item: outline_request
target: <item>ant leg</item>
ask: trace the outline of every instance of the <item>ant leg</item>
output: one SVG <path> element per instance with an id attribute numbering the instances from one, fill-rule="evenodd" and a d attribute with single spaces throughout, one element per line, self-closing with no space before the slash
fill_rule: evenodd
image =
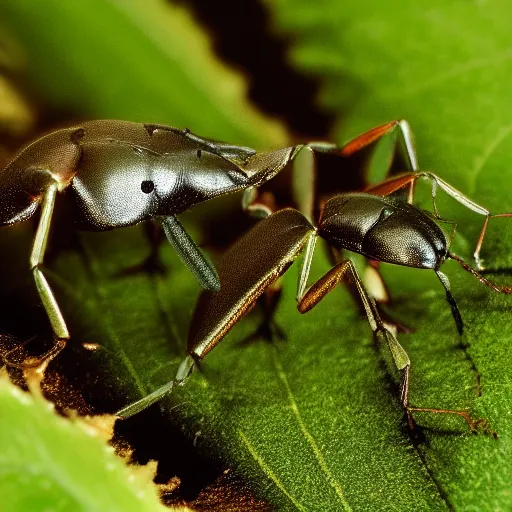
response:
<path id="1" fill-rule="evenodd" d="M 451 230 L 450 235 L 447 241 L 447 244 L 448 248 L 452 245 L 454 237 L 455 237 L 457 227 L 457 223 L 456 222 L 445 219 L 439 218 L 441 217 L 436 217 L 436 220 L 440 223 L 447 224 L 451 226 Z"/>
<path id="2" fill-rule="evenodd" d="M 506 217 L 511 217 L 512 213 L 505 213 L 501 214 L 488 215 L 486 218 L 480 234 L 477 243 L 473 256 L 478 270 L 483 270 L 485 269 L 481 262 L 480 256 L 480 252 L 483 242 L 484 237 L 487 229 L 488 223 L 491 218 Z"/>
<path id="3" fill-rule="evenodd" d="M 414 332 L 413 328 L 404 323 L 398 318 L 393 315 L 386 307 L 392 305 L 392 297 L 389 289 L 380 270 L 380 261 L 368 260 L 366 266 L 363 271 L 362 280 L 365 287 L 368 293 L 376 303 L 379 313 L 385 325 L 395 333 L 410 333 Z M 355 286 L 349 286 L 349 291 L 359 305 L 359 292 Z"/>
<path id="4" fill-rule="evenodd" d="M 473 257 L 478 270 L 483 270 L 483 266 L 480 257 L 480 252 L 488 225 L 490 218 L 507 217 L 512 217 L 512 213 L 491 214 L 488 210 L 470 199 L 454 187 L 433 173 L 427 172 L 423 172 L 419 174 L 432 182 L 432 196 L 434 207 L 434 213 L 436 217 L 439 217 L 435 206 L 435 202 L 437 187 L 438 186 L 446 193 L 455 200 L 475 213 L 485 216 L 485 220 L 476 245 Z"/>
<path id="5" fill-rule="evenodd" d="M 375 185 L 371 185 L 363 190 L 365 193 L 382 196 L 390 195 L 409 186 L 409 190 L 407 200 L 409 204 L 413 204 L 414 194 L 414 186 L 417 179 L 421 177 L 424 173 L 418 172 L 416 173 L 403 174 L 383 181 Z"/>
<path id="6" fill-rule="evenodd" d="M 452 315 L 454 319 L 459 335 L 462 335 L 463 331 L 463 322 L 458 307 L 454 298 L 452 294 L 449 280 L 446 275 L 439 271 L 435 270 L 436 274 L 444 288 L 446 293 L 446 299 L 451 309 Z"/>
<path id="7" fill-rule="evenodd" d="M 202 253 L 198 247 L 185 230 L 179 221 L 176 216 L 168 216 L 161 219 L 165 234 L 172 245 L 184 263 L 194 275 L 204 289 L 216 292 L 220 289 L 220 281 L 216 269 L 206 256 Z"/>
<path id="8" fill-rule="evenodd" d="M 409 169 L 415 172 L 418 170 L 418 164 L 413 135 L 409 123 L 405 120 L 395 120 L 371 129 L 356 137 L 343 146 L 341 153 L 342 156 L 349 156 L 361 150 L 386 135 L 390 134 L 397 129 L 402 144 Z"/>
<path id="9" fill-rule="evenodd" d="M 273 318 L 275 310 L 277 307 L 280 297 L 280 285 L 279 280 L 275 280 L 265 288 L 265 292 L 256 301 L 262 308 L 264 319 L 262 323 L 253 334 L 249 335 L 241 344 L 245 344 L 261 337 L 270 341 L 276 339 L 285 340 L 286 336 L 284 332 Z M 305 244 L 305 248 L 297 258 L 300 259 L 300 270 L 298 278 L 296 301 L 303 295 L 306 288 L 316 244 L 317 236 L 313 230 L 308 236 Z M 270 289 L 271 297 L 264 297 Z M 278 282 L 279 288 L 271 290 Z M 265 302 L 261 302 L 262 297 Z"/>
<path id="10" fill-rule="evenodd" d="M 159 388 L 153 392 L 137 401 L 132 403 L 116 412 L 115 415 L 122 419 L 126 419 L 137 414 L 163 398 L 163 397 L 171 392 L 174 387 L 184 385 L 196 365 L 196 362 L 192 356 L 187 356 L 180 365 L 174 379 Z"/>
<path id="11" fill-rule="evenodd" d="M 194 367 L 215 347 L 234 324 L 253 307 L 257 298 L 280 276 L 285 273 L 307 242 L 307 238 L 315 233 L 313 226 L 296 210 L 282 210 L 260 222 L 225 253 L 218 266 L 223 286 L 218 293 L 203 291 L 196 307 L 190 326 L 187 351 L 188 355 L 182 363 L 174 379 L 146 397 L 120 410 L 117 414 L 122 417 L 128 417 L 144 409 L 171 391 L 174 386 L 184 384 Z M 279 245 L 274 241 L 280 240 Z"/>
<path id="12" fill-rule="evenodd" d="M 423 412 L 449 414 L 460 416 L 466 421 L 471 430 L 475 430 L 484 420 L 473 420 L 466 411 L 462 411 L 432 408 L 421 408 L 410 406 L 409 401 L 410 359 L 407 354 L 394 335 L 382 322 L 374 301 L 369 296 L 353 264 L 349 259 L 335 266 L 316 282 L 308 288 L 298 302 L 298 309 L 303 314 L 311 309 L 330 291 L 339 283 L 348 277 L 353 281 L 357 288 L 371 328 L 377 340 L 386 344 L 391 354 L 394 365 L 398 371 L 402 374 L 400 386 L 400 402 L 407 416 L 409 427 L 413 430 L 415 426 L 413 413 Z"/>
<path id="13" fill-rule="evenodd" d="M 301 264 L 301 268 L 298 279 L 296 300 L 299 304 L 306 292 L 307 283 L 311 269 L 311 265 L 314 253 L 316 246 L 317 234 L 313 231 L 308 238 L 305 248 L 300 257 L 302 259 Z"/>
<path id="14" fill-rule="evenodd" d="M 372 154 L 376 148 L 375 144 L 387 136 L 397 134 L 391 141 L 393 145 L 389 161 L 385 167 L 387 176 L 392 170 L 403 171 L 410 170 L 414 173 L 418 171 L 418 161 L 412 133 L 407 120 L 395 120 L 371 129 L 357 136 L 341 147 L 320 142 L 312 142 L 306 145 L 319 156 L 322 154 L 340 156 L 351 161 L 354 156 L 356 160 L 352 163 L 343 164 L 351 167 L 355 164 L 355 168 L 361 170 L 361 164 L 370 163 Z M 408 196 L 411 203 L 414 190 L 414 180 L 409 180 L 407 184 L 409 187 Z M 354 182 L 351 186 L 359 189 L 364 188 Z M 370 185 L 368 190 L 371 194 L 374 186 Z M 377 195 L 386 195 L 386 192 L 381 193 Z M 340 192 L 347 189 L 341 187 Z M 338 185 L 343 187 L 343 182 Z"/>
<path id="15" fill-rule="evenodd" d="M 316 165 L 314 151 L 319 151 L 320 142 L 315 145 L 306 145 L 301 151 L 297 152 L 293 161 L 292 172 L 292 194 L 297 208 L 311 223 L 314 213 L 316 190 Z M 331 144 L 325 144 L 325 148 L 332 148 Z"/>
<path id="16" fill-rule="evenodd" d="M 483 427 L 488 432 L 488 420 L 480 418 L 478 419 L 473 419 L 467 411 L 461 410 L 452 410 L 432 408 L 426 408 L 410 406 L 408 402 L 410 371 L 410 366 L 407 366 L 404 370 L 401 383 L 401 399 L 403 407 L 405 408 L 407 412 L 408 424 L 410 429 L 414 431 L 415 423 L 412 414 L 417 413 L 449 414 L 458 416 L 465 420 L 470 430 L 475 431 L 480 427 Z"/>
<path id="17" fill-rule="evenodd" d="M 432 193 L 433 211 L 434 215 L 437 219 L 442 221 L 439 215 L 436 204 L 437 188 L 440 188 L 451 197 L 464 206 L 476 213 L 485 216 L 485 220 L 476 245 L 473 257 L 478 270 L 484 270 L 480 257 L 480 252 L 488 225 L 490 219 L 502 217 L 512 217 L 512 213 L 491 214 L 487 209 L 476 203 L 454 187 L 433 173 L 429 172 L 416 172 L 395 177 L 368 188 L 365 191 L 372 194 L 379 195 L 388 195 L 405 187 L 410 184 L 412 185 L 418 178 L 425 178 L 430 180 L 432 184 Z M 414 197 L 410 195 L 410 203 Z"/>
<path id="18" fill-rule="evenodd" d="M 406 169 L 416 173 L 419 169 L 413 134 L 409 124 L 406 120 L 395 120 L 374 128 L 358 136 L 350 141 L 342 148 L 341 152 L 342 156 L 349 156 L 369 146 L 383 137 L 398 130 L 398 135 L 399 155 L 401 156 Z M 408 183 L 409 187 L 408 194 L 408 202 L 412 203 L 414 192 L 414 179 Z M 390 161 L 387 174 L 391 171 L 392 162 Z"/>
<path id="19" fill-rule="evenodd" d="M 30 258 L 30 267 L 32 271 L 38 292 L 57 340 L 61 341 L 69 339 L 69 333 L 61 311 L 50 287 L 41 269 L 51 224 L 52 215 L 54 208 L 56 195 L 58 190 L 58 186 L 55 182 L 50 184 L 44 194 L 42 202 L 41 214 Z"/>

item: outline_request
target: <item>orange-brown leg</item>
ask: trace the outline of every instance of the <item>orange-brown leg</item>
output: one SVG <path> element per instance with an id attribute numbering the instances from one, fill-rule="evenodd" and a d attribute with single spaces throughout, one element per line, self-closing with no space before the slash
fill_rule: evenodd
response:
<path id="1" fill-rule="evenodd" d="M 374 185 L 371 185 L 364 190 L 364 192 L 375 195 L 384 196 L 390 195 L 409 186 L 408 199 L 409 204 L 413 202 L 414 194 L 414 185 L 417 179 L 423 176 L 423 173 L 414 172 L 416 173 L 403 174 L 390 178 Z"/>
<path id="2" fill-rule="evenodd" d="M 353 264 L 349 259 L 336 265 L 305 291 L 298 301 L 298 308 L 301 313 L 305 313 L 314 307 L 340 282 L 349 279 L 355 284 L 359 292 L 369 323 L 376 338 L 380 343 L 384 342 L 389 349 L 396 369 L 401 372 L 400 395 L 400 402 L 407 416 L 409 426 L 412 430 L 415 425 L 412 413 L 424 412 L 456 415 L 462 417 L 467 423 L 469 427 L 473 430 L 482 424 L 484 420 L 473 420 L 467 411 L 463 411 L 433 408 L 413 407 L 409 403 L 410 360 L 407 354 L 394 335 L 382 322 L 374 301 L 369 296 Z"/>
<path id="3" fill-rule="evenodd" d="M 489 287 L 498 293 L 512 294 L 512 287 L 508 286 L 502 286 L 495 283 L 487 279 L 481 274 L 476 270 L 474 269 L 460 258 L 452 253 L 448 253 L 447 257 L 456 261 L 461 265 L 463 269 L 467 271 L 477 278 L 481 283 Z"/>
<path id="4" fill-rule="evenodd" d="M 357 152 L 396 130 L 398 130 L 400 139 L 404 146 L 407 161 L 409 168 L 413 171 L 418 171 L 418 166 L 417 159 L 412 132 L 408 123 L 406 120 L 395 120 L 373 128 L 359 135 L 344 145 L 340 152 L 342 156 L 349 156 Z"/>

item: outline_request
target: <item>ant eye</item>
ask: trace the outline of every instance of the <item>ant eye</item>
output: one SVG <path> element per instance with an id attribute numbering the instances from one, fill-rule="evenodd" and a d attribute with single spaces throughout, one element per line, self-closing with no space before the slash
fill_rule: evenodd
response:
<path id="1" fill-rule="evenodd" d="M 149 180 L 145 181 L 144 180 L 141 184 L 141 191 L 147 194 L 151 193 L 154 189 L 154 185 L 153 181 Z"/>
<path id="2" fill-rule="evenodd" d="M 202 152 L 199 148 L 196 153 L 198 159 L 200 159 L 202 155 Z"/>

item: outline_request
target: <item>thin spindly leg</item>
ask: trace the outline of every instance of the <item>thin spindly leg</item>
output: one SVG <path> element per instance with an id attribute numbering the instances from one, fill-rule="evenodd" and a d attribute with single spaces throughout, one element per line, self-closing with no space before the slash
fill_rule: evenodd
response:
<path id="1" fill-rule="evenodd" d="M 367 192 L 377 195 L 387 195 L 404 188 L 409 185 L 413 184 L 420 178 L 425 178 L 431 181 L 432 187 L 432 194 L 433 212 L 436 218 L 441 219 L 438 212 L 436 203 L 437 191 L 438 187 L 458 202 L 472 211 L 478 214 L 485 216 L 485 220 L 476 245 L 473 257 L 478 270 L 483 270 L 482 263 L 480 257 L 480 252 L 488 225 L 490 219 L 502 217 L 512 217 L 512 213 L 491 214 L 490 211 L 474 202 L 461 192 L 438 176 L 430 172 L 417 172 L 396 177 L 385 181 L 375 186 L 370 187 Z"/>
<path id="2" fill-rule="evenodd" d="M 312 142 L 305 145 L 315 153 L 318 166 L 325 165 L 329 168 L 354 169 L 361 170 L 361 164 L 367 161 L 371 161 L 371 155 L 376 148 L 376 143 L 385 137 L 396 134 L 393 140 L 393 158 L 389 159 L 386 167 L 387 175 L 394 169 L 401 171 L 418 171 L 418 161 L 411 129 L 406 120 L 395 120 L 373 128 L 357 136 L 341 147 L 331 144 L 320 142 Z M 315 186 L 321 194 L 331 195 L 333 188 L 332 179 L 339 179 L 332 176 L 329 179 L 329 186 L 321 181 L 321 172 L 315 180 Z M 340 179 L 344 180 L 336 183 L 335 187 L 339 192 L 351 189 L 358 189 L 363 188 L 345 175 Z M 342 157 L 338 164 L 334 161 L 326 160 L 323 155 L 331 155 L 335 157 Z M 409 181 L 409 198 L 412 198 L 414 183 Z"/>
<path id="3" fill-rule="evenodd" d="M 191 238 L 175 216 L 162 217 L 162 223 L 166 236 L 184 263 L 195 276 L 204 289 L 217 292 L 220 288 L 220 281 L 216 269 Z"/>
<path id="4" fill-rule="evenodd" d="M 221 340 L 238 320 L 251 310 L 259 296 L 265 292 L 290 266 L 302 250 L 314 228 L 297 210 L 284 209 L 258 223 L 232 246 L 217 263 L 222 286 L 219 292 L 214 293 L 204 290 L 200 296 L 191 321 L 187 346 L 188 355 L 179 368 L 174 379 L 146 397 L 120 410 L 117 414 L 123 418 L 133 415 L 160 399 L 178 385 L 184 384 L 197 362 L 203 359 Z"/>
<path id="5" fill-rule="evenodd" d="M 41 207 L 41 214 L 30 258 L 30 268 L 33 274 L 37 290 L 50 322 L 56 341 L 53 347 L 41 357 L 34 361 L 20 363 L 14 355 L 19 353 L 22 346 L 26 345 L 30 340 L 6 354 L 3 359 L 7 365 L 20 367 L 35 366 L 39 365 L 43 360 L 46 364 L 52 359 L 63 349 L 70 336 L 61 311 L 56 300 L 49 284 L 41 269 L 43 263 L 46 246 L 51 225 L 51 221 L 58 189 L 57 183 L 52 183 L 48 187 L 43 196 Z"/>
<path id="6" fill-rule="evenodd" d="M 160 400 L 171 391 L 173 387 L 183 385 L 191 374 L 196 363 L 192 356 L 187 356 L 181 364 L 174 379 L 159 388 L 153 392 L 137 401 L 132 403 L 116 412 L 115 415 L 123 419 L 125 419 L 139 413 Z"/>
<path id="7" fill-rule="evenodd" d="M 511 217 L 512 213 L 491 214 L 487 209 L 479 205 L 470 199 L 458 190 L 434 174 L 429 172 L 420 174 L 430 180 L 432 184 L 432 197 L 435 217 L 439 217 L 435 201 L 438 186 L 451 197 L 464 206 L 476 213 L 485 216 L 485 220 L 477 242 L 473 256 L 477 269 L 482 270 L 483 268 L 480 256 L 480 251 L 483 243 L 489 220 L 492 218 L 503 217 Z"/>
<path id="8" fill-rule="evenodd" d="M 30 266 L 35 280 L 36 286 L 56 337 L 57 339 L 65 340 L 69 338 L 69 333 L 62 314 L 51 289 L 41 269 L 50 229 L 52 216 L 54 208 L 56 195 L 58 190 L 57 183 L 52 183 L 45 192 L 42 202 L 41 215 L 34 242 L 30 259 Z"/>
<path id="9" fill-rule="evenodd" d="M 292 182 L 291 180 L 292 193 L 297 209 L 311 222 L 313 221 L 314 209 L 315 208 L 316 170 L 315 148 L 308 145 L 297 152 L 292 165 Z M 315 146 L 319 152 L 320 143 Z M 329 144 L 325 147 L 332 147 Z"/>
<path id="10" fill-rule="evenodd" d="M 434 270 L 437 276 L 444 288 L 446 293 L 446 299 L 450 307 L 459 335 L 462 335 L 463 331 L 463 322 L 458 307 L 454 298 L 451 292 L 451 288 L 449 280 L 447 276 L 438 270 Z"/>
<path id="11" fill-rule="evenodd" d="M 342 156 L 349 156 L 369 146 L 383 137 L 392 133 L 398 131 L 398 142 L 400 154 L 403 157 L 406 168 L 405 170 L 409 170 L 416 174 L 419 168 L 417 155 L 414 142 L 414 138 L 410 126 L 406 120 L 395 120 L 376 127 L 356 137 L 350 141 L 342 148 L 341 152 Z M 414 194 L 414 181 L 409 182 L 408 201 L 411 202 Z"/>
<path id="12" fill-rule="evenodd" d="M 387 329 L 381 319 L 374 301 L 369 296 L 353 264 L 349 259 L 338 264 L 330 270 L 326 274 L 307 289 L 298 301 L 298 308 L 301 313 L 305 313 L 317 305 L 320 300 L 339 283 L 349 278 L 356 286 L 369 322 L 376 339 L 381 343 L 385 343 L 391 354 L 394 365 L 401 374 L 400 393 L 400 402 L 407 416 L 409 426 L 412 430 L 415 425 L 412 413 L 422 412 L 452 414 L 462 417 L 468 424 L 471 429 L 475 429 L 480 424 L 481 420 L 474 421 L 466 411 L 461 411 L 431 408 L 419 408 L 411 406 L 409 402 L 410 359 L 405 351 L 391 331 Z"/>
<path id="13" fill-rule="evenodd" d="M 258 192 L 256 188 L 282 170 L 288 163 L 293 161 L 292 182 L 293 197 L 297 202 L 296 206 L 308 219 L 312 218 L 315 199 L 315 176 L 316 172 L 315 154 L 321 154 L 332 155 L 336 157 L 348 157 L 370 146 L 383 137 L 397 131 L 400 154 L 403 158 L 406 169 L 416 172 L 418 168 L 418 162 L 412 132 L 407 120 L 395 120 L 374 128 L 354 138 L 342 147 L 326 142 L 312 142 L 305 144 L 300 144 L 284 150 L 261 154 L 255 163 L 260 170 L 256 173 L 259 177 L 258 181 L 253 179 L 254 185 L 245 189 L 242 201 L 243 208 L 253 216 L 263 218 L 272 213 L 272 208 L 258 200 Z M 414 185 L 414 181 L 409 181 L 409 197 L 412 198 Z"/>
<path id="14" fill-rule="evenodd" d="M 470 266 L 460 258 L 452 253 L 448 253 L 446 257 L 457 261 L 462 267 L 462 268 L 470 273 L 475 277 L 483 284 L 489 287 L 495 291 L 495 292 L 507 294 L 512 294 L 512 287 L 499 285 L 491 281 L 486 278 L 476 270 Z"/>
<path id="15" fill-rule="evenodd" d="M 418 171 L 418 164 L 412 131 L 409 124 L 406 120 L 395 120 L 373 128 L 356 137 L 343 146 L 341 153 L 344 156 L 349 156 L 361 150 L 386 135 L 398 130 L 400 142 L 403 146 L 404 153 L 410 170 L 414 171 Z"/>

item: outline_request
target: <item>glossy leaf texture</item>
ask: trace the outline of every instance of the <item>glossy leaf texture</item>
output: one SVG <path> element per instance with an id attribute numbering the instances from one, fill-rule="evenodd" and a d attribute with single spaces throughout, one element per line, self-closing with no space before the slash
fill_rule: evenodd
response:
<path id="1" fill-rule="evenodd" d="M 148 468 L 130 468 L 106 445 L 102 435 L 102 426 L 99 420 L 96 426 L 81 420 L 72 421 L 56 415 L 51 405 L 39 395 L 33 396 L 15 386 L 3 375 L 0 379 L 0 439 L 2 443 L 0 488 L 2 495 L 2 508 L 12 511 L 43 510 L 65 510 L 160 511 L 167 510 L 159 501 L 156 490 L 152 482 L 152 470 Z M 104 417 L 104 429 L 108 431 L 108 421 Z"/>
<path id="2" fill-rule="evenodd" d="M 407 118 L 411 124 L 416 136 L 420 167 L 435 172 L 494 213 L 512 211 L 509 189 L 511 185 L 512 129 L 509 113 L 511 102 L 508 86 L 512 72 L 511 48 L 512 38 L 504 14 L 511 11 L 507 2 L 385 2 L 345 2 L 320 1 L 313 12 L 305 1 L 269 0 L 266 4 L 272 13 L 275 31 L 293 40 L 290 58 L 299 68 L 320 78 L 324 84 L 320 99 L 322 105 L 341 114 L 336 132 L 341 139 L 393 118 Z M 437 283 L 424 287 L 405 271 L 389 271 L 388 278 L 392 291 L 407 300 L 398 310 L 416 312 L 413 323 L 417 332 L 402 338 L 412 358 L 414 378 L 427 386 L 419 393 L 413 386 L 412 399 L 414 403 L 456 403 L 456 397 L 467 394 L 467 405 L 478 415 L 488 418 L 500 437 L 495 442 L 481 436 L 455 436 L 440 432 L 429 432 L 428 443 L 417 448 L 430 481 L 435 481 L 447 505 L 457 510 L 494 510 L 511 506 L 508 485 L 512 472 L 510 457 L 512 430 L 509 413 L 512 372 L 507 355 L 510 336 L 510 298 L 488 292 L 451 264 L 446 264 L 466 325 L 464 339 L 475 375 L 465 383 L 448 382 L 454 373 L 467 373 L 468 362 L 450 362 L 458 349 L 456 338 L 449 335 L 450 323 L 448 308 L 432 304 L 437 296 Z M 511 265 L 512 229 L 505 219 L 491 221 L 483 251 L 486 267 L 507 268 Z M 479 215 L 462 214 L 452 201 L 447 201 L 440 212 L 444 218 L 460 215 L 458 240 L 463 243 L 457 249 L 469 259 L 483 221 Z M 473 393 L 476 381 L 479 385 L 478 396 Z"/>
<path id="3" fill-rule="evenodd" d="M 296 267 L 286 275 L 276 321 L 285 330 L 287 341 L 271 345 L 261 340 L 242 343 L 258 326 L 258 311 L 240 323 L 206 359 L 201 370 L 161 405 L 164 419 L 181 430 L 201 453 L 243 476 L 253 490 L 279 510 L 489 510 L 509 508 L 511 426 L 508 409 L 512 378 L 507 355 L 511 298 L 494 294 L 451 262 L 444 266 L 467 327 L 463 339 L 458 338 L 441 286 L 430 272 L 408 269 L 383 268 L 394 300 L 388 311 L 415 332 L 398 336 L 412 359 L 411 402 L 418 406 L 470 409 L 473 416 L 487 418 L 499 438 L 482 432 L 473 435 L 459 419 L 444 416 L 416 415 L 424 436 L 413 440 L 405 428 L 397 396 L 379 352 L 373 347 L 371 331 L 346 291 L 338 288 L 305 317 L 295 309 Z M 431 169 L 494 212 L 512 210 L 509 163 L 510 45 L 505 3 L 419 2 L 336 1 L 272 0 L 266 4 L 273 17 L 275 31 L 293 39 L 292 63 L 305 72 L 314 73 L 325 84 L 320 102 L 338 116 L 337 142 L 389 119 L 408 118 L 415 132 L 421 168 Z M 95 364 L 81 375 L 111 400 L 111 410 L 149 393 L 174 375 L 185 349 L 188 324 L 199 289 L 168 245 L 160 251 L 167 275 L 120 275 L 124 269 L 140 262 L 150 251 L 140 227 L 107 233 L 81 234 L 76 246 L 60 251 L 49 261 L 52 282 L 74 337 L 69 352 Z M 154 37 L 130 46 L 135 34 L 103 44 L 106 33 L 119 31 L 117 23 L 128 24 L 128 8 L 117 2 L 97 2 L 108 7 L 90 36 L 77 33 L 85 14 L 79 10 L 71 29 L 65 23 L 62 37 L 44 44 L 37 37 L 54 37 L 39 30 L 26 30 L 25 45 L 56 55 L 70 41 L 86 51 L 82 66 L 77 56 L 72 67 L 55 56 L 57 83 L 71 67 L 79 76 L 76 96 L 67 88 L 54 96 L 89 106 L 82 112 L 99 117 L 124 117 L 186 125 L 202 134 L 239 143 L 278 145 L 283 140 L 260 125 L 241 131 L 245 120 L 221 95 L 226 88 L 212 72 L 207 86 L 197 87 L 191 78 L 205 72 L 185 50 L 176 53 L 183 59 L 170 76 L 148 69 L 140 48 L 155 47 Z M 2 254 L 4 312 L 24 304 L 28 315 L 38 304 L 20 254 L 29 254 L 29 229 L 2 232 L 3 242 L 17 249 Z M 448 201 L 440 201 L 443 217 L 459 220 L 458 251 L 469 258 L 484 219 Z M 509 218 L 492 221 L 482 254 L 489 266 L 511 266 Z M 113 51 L 120 64 L 112 73 L 101 67 L 102 85 L 94 82 L 97 55 Z M 20 1 L 7 7 L 14 19 L 23 20 L 36 7 Z M 320 245 L 313 275 L 319 276 L 328 269 L 327 251 Z M 52 90 L 42 58 L 38 59 L 41 94 Z M 168 38 L 155 46 L 166 49 L 155 68 L 168 67 Z M 80 342 L 98 343 L 101 347 L 88 357 Z M 212 212 L 207 207 L 201 210 L 204 223 Z M 190 100 L 180 93 L 185 89 L 193 91 Z M 52 2 L 52 9 L 65 8 L 63 3 Z M 146 425 L 147 435 L 152 436 L 152 424 Z M 200 227 L 192 234 L 200 240 Z M 153 23 L 161 29 L 162 17 Z M 179 17 L 176 32 L 184 23 Z"/>

